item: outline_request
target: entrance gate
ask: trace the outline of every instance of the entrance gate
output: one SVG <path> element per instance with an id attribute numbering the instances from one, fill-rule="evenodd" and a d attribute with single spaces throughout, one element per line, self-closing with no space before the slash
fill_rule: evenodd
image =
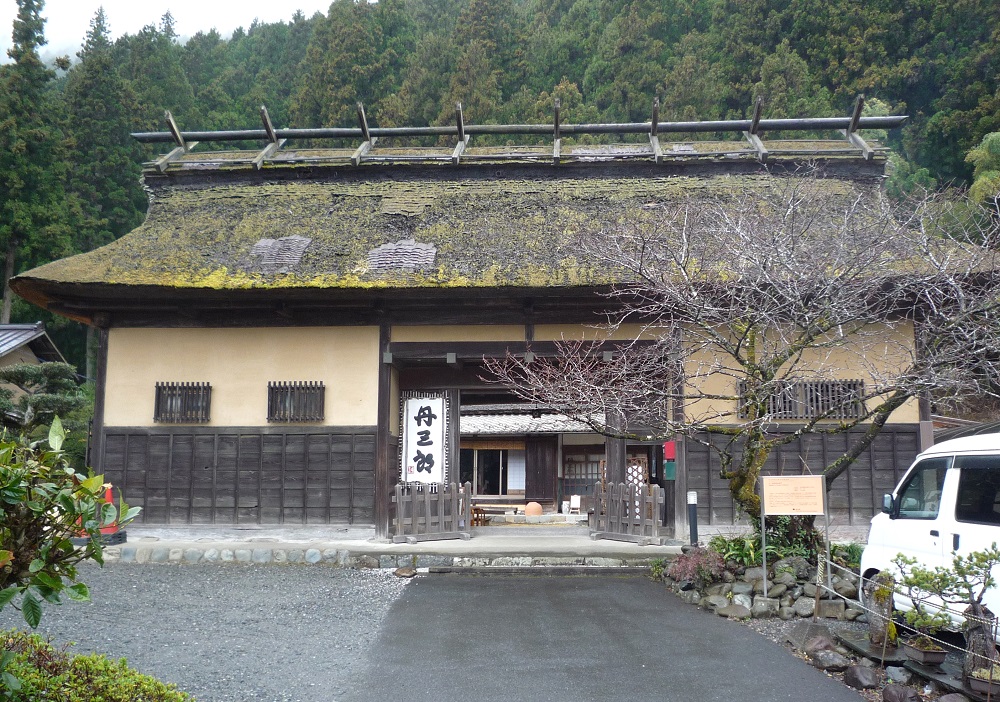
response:
<path id="1" fill-rule="evenodd" d="M 471 483 L 461 484 L 420 483 L 396 484 L 393 500 L 396 506 L 395 533 L 392 540 L 396 543 L 415 543 L 420 541 L 471 538 Z"/>

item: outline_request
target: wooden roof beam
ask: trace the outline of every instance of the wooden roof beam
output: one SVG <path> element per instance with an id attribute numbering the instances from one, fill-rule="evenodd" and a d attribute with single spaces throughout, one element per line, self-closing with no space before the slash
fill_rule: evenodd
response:
<path id="1" fill-rule="evenodd" d="M 660 104 L 658 96 L 653 103 L 649 135 L 650 143 L 656 164 L 661 164 L 663 161 L 663 156 L 662 149 L 660 145 L 658 137 L 659 121 L 659 114 Z"/>
<path id="2" fill-rule="evenodd" d="M 743 132 L 745 137 L 757 152 L 758 160 L 762 163 L 766 162 L 769 154 L 767 149 L 758 135 L 762 112 L 763 99 L 761 95 L 757 97 L 749 129 Z"/>
<path id="3" fill-rule="evenodd" d="M 460 161 L 461 156 L 465 149 L 469 141 L 470 136 L 465 131 L 464 118 L 462 106 L 462 102 L 456 102 L 456 121 L 458 132 L 458 142 L 453 151 L 451 159 L 453 164 L 457 165 Z"/>
<path id="4" fill-rule="evenodd" d="M 177 146 L 168 153 L 162 156 L 154 162 L 154 166 L 158 172 L 163 173 L 167 170 L 171 161 L 176 160 L 195 147 L 199 142 L 195 141 L 187 142 L 169 110 L 165 112 L 165 118 L 170 133 Z"/>
<path id="5" fill-rule="evenodd" d="M 861 151 L 862 155 L 865 160 L 872 160 L 874 157 L 874 149 L 856 132 L 860 123 L 864 104 L 864 95 L 862 94 L 857 97 L 850 120 L 848 128 L 841 131 L 850 143 Z"/>
<path id="6" fill-rule="evenodd" d="M 270 143 L 253 159 L 252 164 L 256 170 L 261 170 L 264 161 L 270 159 L 287 141 L 287 139 L 280 139 L 277 135 L 270 118 L 266 106 L 262 105 L 260 109 L 260 115 Z"/>
<path id="7" fill-rule="evenodd" d="M 554 101 L 554 128 L 553 132 L 554 136 L 553 147 L 553 164 L 558 165 L 561 160 L 561 144 L 560 121 L 560 113 L 561 103 L 558 97 Z"/>
<path id="8" fill-rule="evenodd" d="M 359 101 L 357 104 L 357 113 L 362 135 L 364 141 L 353 154 L 351 158 L 352 165 L 357 166 L 361 163 L 364 157 L 371 149 L 377 141 L 377 137 L 372 136 L 369 129 L 363 103 Z"/>

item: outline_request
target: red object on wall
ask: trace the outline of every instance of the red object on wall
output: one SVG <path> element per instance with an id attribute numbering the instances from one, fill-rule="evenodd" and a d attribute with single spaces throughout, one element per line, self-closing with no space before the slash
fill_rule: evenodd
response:
<path id="1" fill-rule="evenodd" d="M 663 443 L 663 456 L 664 460 L 669 461 L 676 461 L 676 441 L 668 441 Z"/>

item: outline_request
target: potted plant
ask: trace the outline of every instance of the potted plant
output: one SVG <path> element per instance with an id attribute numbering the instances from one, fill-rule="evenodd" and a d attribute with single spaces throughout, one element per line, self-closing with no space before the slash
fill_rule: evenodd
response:
<path id="1" fill-rule="evenodd" d="M 996 696 L 1000 691 L 1000 665 L 994 664 L 988 667 L 977 668 L 970 673 L 969 680 L 969 687 L 974 691 L 989 695 L 991 697 Z"/>
<path id="2" fill-rule="evenodd" d="M 966 640 L 966 653 L 963 666 L 963 678 L 970 681 L 974 678 L 973 672 L 983 669 L 991 669 L 997 661 L 995 638 L 996 616 L 983 605 L 985 594 L 997 585 L 991 571 L 1000 564 L 1000 550 L 994 542 L 990 548 L 962 555 L 954 554 L 952 568 L 937 567 L 933 569 L 924 568 L 918 565 L 908 564 L 909 576 L 916 582 L 919 589 L 947 605 L 955 605 L 964 609 L 951 608 L 952 618 L 963 617 L 962 630 Z"/>
<path id="3" fill-rule="evenodd" d="M 901 590 L 910 600 L 911 608 L 904 612 L 904 620 L 914 635 L 902 641 L 902 648 L 908 658 L 924 665 L 937 666 L 944 662 L 948 652 L 936 642 L 933 637 L 941 628 L 947 626 L 951 619 L 943 604 L 933 604 L 929 600 L 941 590 L 943 576 L 936 571 L 915 568 L 917 561 L 899 553 L 893 561 L 901 575 L 900 582 Z"/>

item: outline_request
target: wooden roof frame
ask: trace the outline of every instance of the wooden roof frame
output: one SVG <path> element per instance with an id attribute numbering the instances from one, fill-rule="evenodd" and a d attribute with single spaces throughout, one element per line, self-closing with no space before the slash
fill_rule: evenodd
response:
<path id="1" fill-rule="evenodd" d="M 650 158 L 661 165 L 666 159 L 660 140 L 662 134 L 735 132 L 743 136 L 751 145 L 758 161 L 764 164 L 775 151 L 768 148 L 761 136 L 767 132 L 812 131 L 835 130 L 845 136 L 848 152 L 853 152 L 865 160 L 872 160 L 881 148 L 872 147 L 858 132 L 863 129 L 891 129 L 901 126 L 908 118 L 902 115 L 873 117 L 862 117 L 864 95 L 859 95 L 850 114 L 846 117 L 762 119 L 764 99 L 758 96 L 752 109 L 750 119 L 683 122 L 661 122 L 659 98 L 653 101 L 650 122 L 632 123 L 562 124 L 560 98 L 554 98 L 552 124 L 467 124 L 461 103 L 456 103 L 454 126 L 402 127 L 370 127 L 363 103 L 357 102 L 358 128 L 275 129 L 264 105 L 259 108 L 263 129 L 182 132 L 170 112 L 164 113 L 169 131 L 132 133 L 132 137 L 143 144 L 173 143 L 176 147 L 150 165 L 163 174 L 172 162 L 177 162 L 200 142 L 266 141 L 267 145 L 250 162 L 258 171 L 291 140 L 361 139 L 349 160 L 352 166 L 358 166 L 371 159 L 371 151 L 380 138 L 404 137 L 455 136 L 456 142 L 451 154 L 435 159 L 459 165 L 472 137 L 478 135 L 552 135 L 552 164 L 559 165 L 565 158 L 562 149 L 563 136 L 610 134 L 648 134 L 649 151 L 625 151 L 613 154 L 617 157 Z M 715 153 L 684 152 L 689 156 L 719 156 Z"/>

